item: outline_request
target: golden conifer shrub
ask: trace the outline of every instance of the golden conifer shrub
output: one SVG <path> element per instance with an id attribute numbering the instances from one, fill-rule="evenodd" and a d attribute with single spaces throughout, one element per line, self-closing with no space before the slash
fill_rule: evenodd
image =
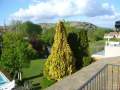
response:
<path id="1" fill-rule="evenodd" d="M 44 75 L 49 79 L 57 80 L 61 80 L 64 76 L 71 75 L 74 71 L 75 73 L 75 60 L 73 56 L 72 52 L 68 43 L 67 42 L 67 35 L 64 25 L 62 21 L 60 21 L 57 23 L 55 37 L 54 36 L 54 41 L 53 45 L 51 49 L 51 53 L 48 58 L 45 64 L 44 69 Z"/>

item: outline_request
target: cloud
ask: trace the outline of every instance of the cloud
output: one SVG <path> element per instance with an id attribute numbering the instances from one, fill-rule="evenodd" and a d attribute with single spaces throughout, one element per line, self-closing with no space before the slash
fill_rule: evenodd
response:
<path id="1" fill-rule="evenodd" d="M 33 0 L 34 4 L 33 2 L 32 4 L 27 7 L 29 8 L 21 8 L 17 11 L 10 15 L 10 19 L 25 20 L 31 20 L 33 21 L 42 20 L 44 21 L 57 19 L 62 18 L 69 17 L 82 16 L 91 17 L 106 16 L 110 16 L 115 14 L 115 10 L 113 5 L 111 5 L 108 3 L 100 3 L 99 1 L 87 0 Z"/>
<path id="2" fill-rule="evenodd" d="M 99 26 L 104 27 L 114 28 L 115 22 L 115 21 L 120 20 L 120 13 L 118 12 L 116 12 L 112 15 L 104 15 L 100 16 L 90 17 L 85 20 L 88 22 L 90 22 L 94 24 Z"/>
<path id="3" fill-rule="evenodd" d="M 86 16 L 93 17 L 107 15 L 113 15 L 115 13 L 114 6 L 109 4 L 110 3 L 102 3 L 102 4 L 98 2 L 93 2 L 87 5 L 89 6 L 86 7 L 86 11 L 84 13 Z"/>

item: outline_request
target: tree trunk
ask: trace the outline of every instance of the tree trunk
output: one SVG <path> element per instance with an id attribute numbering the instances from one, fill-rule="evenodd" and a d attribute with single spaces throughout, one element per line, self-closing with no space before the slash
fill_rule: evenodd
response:
<path id="1" fill-rule="evenodd" d="M 20 80 L 21 82 L 22 78 L 21 72 L 18 72 L 18 80 Z"/>

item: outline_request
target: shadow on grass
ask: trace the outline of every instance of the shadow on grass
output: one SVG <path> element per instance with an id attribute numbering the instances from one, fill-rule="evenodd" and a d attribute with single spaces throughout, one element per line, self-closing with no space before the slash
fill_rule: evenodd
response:
<path id="1" fill-rule="evenodd" d="M 35 78 L 42 77 L 43 76 L 42 72 L 41 74 L 30 77 L 22 79 L 25 81 L 30 80 Z"/>
<path id="2" fill-rule="evenodd" d="M 32 77 L 25 78 L 24 77 L 23 82 L 28 82 L 28 86 L 30 83 L 30 87 L 32 83 L 32 89 L 30 90 L 40 90 L 45 88 L 53 84 L 54 83 L 56 82 L 52 80 L 48 80 L 47 78 L 43 77 L 43 74 L 39 74 L 39 75 L 32 76 Z M 36 80 L 36 78 L 38 78 L 41 77 L 40 81 L 37 81 L 38 82 L 35 81 L 34 83 L 34 78 Z"/>
<path id="3" fill-rule="evenodd" d="M 42 72 L 41 74 L 30 77 L 26 78 L 23 79 L 24 82 L 27 81 L 29 82 L 30 81 L 33 79 L 40 77 L 44 76 L 43 75 Z M 32 86 L 32 90 L 40 90 L 41 88 L 40 83 L 32 83 L 31 81 Z"/>
<path id="4" fill-rule="evenodd" d="M 11 90 L 41 90 L 41 88 L 40 83 L 35 83 L 37 84 L 33 84 L 31 88 L 26 87 L 22 86 L 18 86 Z"/>
<path id="5" fill-rule="evenodd" d="M 41 89 L 40 84 L 41 83 L 35 83 L 37 84 L 33 84 L 33 86 L 32 90 L 40 90 Z"/>

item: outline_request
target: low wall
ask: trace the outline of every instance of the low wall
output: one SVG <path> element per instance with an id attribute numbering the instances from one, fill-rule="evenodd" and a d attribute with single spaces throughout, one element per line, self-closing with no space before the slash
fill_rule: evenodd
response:
<path id="1" fill-rule="evenodd" d="M 120 46 L 105 46 L 105 57 L 113 57 L 120 56 Z"/>
<path id="2" fill-rule="evenodd" d="M 47 88 L 46 90 L 79 90 L 80 87 L 87 81 L 95 74 L 105 65 L 108 64 L 120 64 L 120 57 L 116 57 L 112 58 L 108 58 L 102 59 L 93 63 L 90 65 L 86 67 L 85 67 L 73 74 L 64 78 L 63 80 L 59 81 L 53 85 Z"/>

